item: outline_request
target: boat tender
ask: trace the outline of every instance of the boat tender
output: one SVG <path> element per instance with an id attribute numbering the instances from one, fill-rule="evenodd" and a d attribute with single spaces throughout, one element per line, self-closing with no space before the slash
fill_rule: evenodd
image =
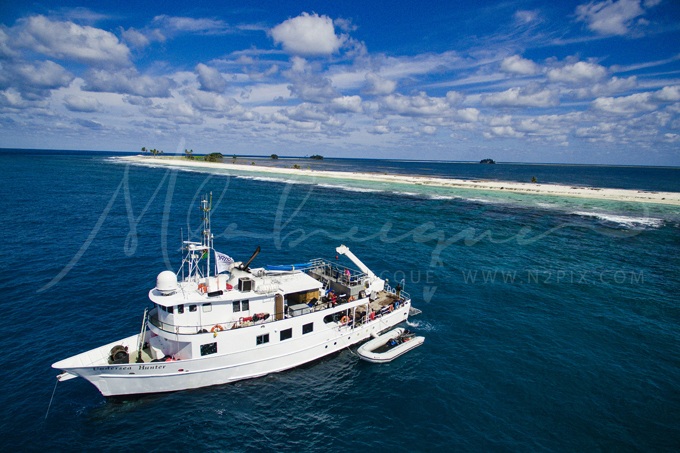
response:
<path id="1" fill-rule="evenodd" d="M 358 348 L 357 353 L 361 359 L 374 363 L 386 363 L 391 361 L 411 350 L 423 344 L 425 338 L 421 336 L 417 336 L 404 328 L 399 327 L 376 337 Z"/>
<path id="2" fill-rule="evenodd" d="M 178 272 L 164 271 L 158 274 L 155 287 L 147 294 L 153 306 L 145 310 L 140 332 L 54 363 L 52 367 L 63 371 L 57 379 L 64 380 L 80 377 L 90 382 L 105 396 L 168 392 L 228 383 L 289 369 L 337 352 L 368 339 L 407 320 L 411 311 L 411 297 L 399 286 L 393 290 L 385 280 L 378 277 L 343 244 L 335 252 L 348 258 L 360 269 L 343 266 L 336 261 L 315 259 L 299 264 L 266 268 L 250 268 L 259 251 L 259 246 L 247 262 L 235 262 L 228 256 L 214 250 L 210 228 L 211 200 L 203 196 L 200 206 L 203 212 L 202 242 L 183 241 L 184 258 Z M 215 262 L 210 264 L 214 252 Z"/>

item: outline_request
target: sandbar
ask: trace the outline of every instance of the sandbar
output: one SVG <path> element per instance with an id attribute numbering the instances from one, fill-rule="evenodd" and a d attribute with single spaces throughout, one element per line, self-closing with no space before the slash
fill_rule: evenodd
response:
<path id="1" fill-rule="evenodd" d="M 465 189 L 485 191 L 495 191 L 544 196 L 571 197 L 613 201 L 663 204 L 680 206 L 680 192 L 663 192 L 563 185 L 555 184 L 526 183 L 489 180 L 470 180 L 420 176 L 415 176 L 375 173 L 349 172 L 278 167 L 197 161 L 174 157 L 157 157 L 137 155 L 118 158 L 123 160 L 152 165 L 201 169 L 215 169 L 232 170 L 238 172 L 263 173 L 283 175 L 375 182 L 410 185 L 419 185 L 457 189 Z"/>

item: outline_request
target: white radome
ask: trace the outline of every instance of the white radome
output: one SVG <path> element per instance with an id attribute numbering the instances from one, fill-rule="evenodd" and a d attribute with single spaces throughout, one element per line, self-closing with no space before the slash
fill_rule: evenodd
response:
<path id="1" fill-rule="evenodd" d="M 173 271 L 167 270 L 159 273 L 157 277 L 156 283 L 156 287 L 160 293 L 164 295 L 168 295 L 172 294 L 177 291 L 178 284 L 176 275 Z"/>

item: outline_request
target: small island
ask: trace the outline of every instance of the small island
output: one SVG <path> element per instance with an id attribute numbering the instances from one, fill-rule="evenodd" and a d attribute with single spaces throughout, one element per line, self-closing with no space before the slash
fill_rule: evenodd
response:
<path id="1" fill-rule="evenodd" d="M 488 158 L 484 159 L 483 158 L 480 162 L 480 164 L 493 164 L 497 163 L 492 159 Z"/>
<path id="2" fill-rule="evenodd" d="M 309 159 L 322 160 L 323 160 L 323 156 L 321 155 L 313 155 L 309 157 L 311 158 Z"/>

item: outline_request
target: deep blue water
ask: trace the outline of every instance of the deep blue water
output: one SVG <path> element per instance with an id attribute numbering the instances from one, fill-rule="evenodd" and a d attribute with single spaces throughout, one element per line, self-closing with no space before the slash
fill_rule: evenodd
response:
<path id="1" fill-rule="evenodd" d="M 458 450 L 675 451 L 680 444 L 680 262 L 680 208 L 573 200 L 518 199 L 501 201 L 483 193 L 452 197 L 391 187 L 369 188 L 338 182 L 294 183 L 126 165 L 98 154 L 0 153 L 2 252 L 2 367 L 6 372 L 0 384 L 0 430 L 5 451 L 44 450 L 397 451 Z M 403 279 L 422 315 L 412 318 L 411 328 L 426 337 L 425 345 L 387 365 L 363 363 L 349 350 L 305 367 L 236 384 L 123 400 L 106 399 L 81 378 L 58 384 L 47 420 L 45 416 L 58 372 L 49 367 L 54 361 L 139 331 L 147 293 L 159 271 L 179 265 L 178 241 L 199 227 L 198 197 L 209 190 L 214 194 L 213 228 L 216 248 L 238 259 L 247 258 L 258 244 L 263 250 L 254 265 L 299 262 L 319 256 L 333 258 L 335 247 L 343 242 L 373 269 L 393 281 Z M 541 166 L 539 170 L 571 184 L 678 191 L 678 169 Z M 465 164 L 340 162 L 341 165 L 422 174 L 486 177 L 474 171 L 500 171 L 503 179 L 524 180 L 529 171 L 500 164 L 489 170 L 465 169 Z"/>

